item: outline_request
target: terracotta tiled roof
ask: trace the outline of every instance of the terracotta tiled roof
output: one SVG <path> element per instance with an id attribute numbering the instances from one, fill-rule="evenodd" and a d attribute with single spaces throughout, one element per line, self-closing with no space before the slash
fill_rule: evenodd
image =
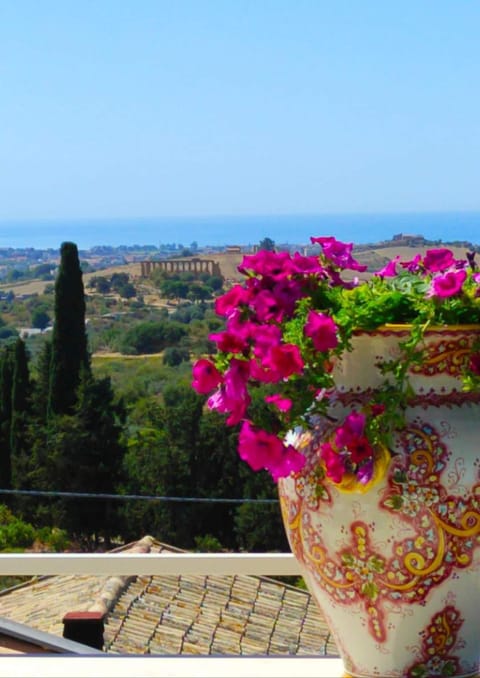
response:
<path id="1" fill-rule="evenodd" d="M 245 575 L 229 576 L 156 576 L 129 577 L 55 576 L 28 583 L 0 595 L 0 615 L 58 635 L 63 633 L 62 617 L 71 610 L 104 610 L 107 614 L 105 621 L 105 648 L 109 653 L 158 654 L 211 654 L 336 655 L 336 649 L 325 622 L 309 593 L 268 578 Z M 125 548 L 159 553 L 176 549 L 147 537 Z"/>

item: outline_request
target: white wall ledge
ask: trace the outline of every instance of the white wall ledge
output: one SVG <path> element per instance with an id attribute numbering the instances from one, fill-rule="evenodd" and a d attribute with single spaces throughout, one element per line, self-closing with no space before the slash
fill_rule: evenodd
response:
<path id="1" fill-rule="evenodd" d="M 98 676 L 102 678 L 130 678 L 134 676 L 166 678 L 341 678 L 344 674 L 342 661 L 337 658 L 283 657 L 185 657 L 125 656 L 96 658 L 91 657 L 37 656 L 10 656 L 0 658 L 0 669 L 2 677 L 11 678 L 90 678 Z"/>
<path id="2" fill-rule="evenodd" d="M 120 553 L 96 554 L 60 553 L 56 554 L 44 553 L 0 554 L 0 575 L 60 575 L 71 574 L 106 575 L 230 575 L 236 574 L 265 576 L 300 575 L 299 567 L 293 555 L 287 553 L 163 553 Z"/>

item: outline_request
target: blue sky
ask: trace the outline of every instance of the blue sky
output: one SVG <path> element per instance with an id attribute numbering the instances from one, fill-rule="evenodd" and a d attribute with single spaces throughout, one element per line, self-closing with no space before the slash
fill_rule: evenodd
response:
<path id="1" fill-rule="evenodd" d="M 1 0 L 0 9 L 0 219 L 116 217 L 187 215 L 470 210 L 480 210 L 480 3 L 466 0 L 346 0 L 78 0 Z"/>

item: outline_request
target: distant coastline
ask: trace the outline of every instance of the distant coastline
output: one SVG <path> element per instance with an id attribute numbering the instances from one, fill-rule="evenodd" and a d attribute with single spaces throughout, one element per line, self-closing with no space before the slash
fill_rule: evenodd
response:
<path id="1" fill-rule="evenodd" d="M 480 244 L 480 211 L 465 212 L 368 214 L 335 214 L 235 216 L 110 219 L 0 220 L 0 248 L 13 248 L 58 249 L 62 241 L 69 240 L 76 242 L 80 249 L 89 249 L 96 246 L 151 246 L 158 247 L 162 244 L 180 244 L 187 247 L 194 241 L 200 246 L 253 245 L 268 236 L 279 244 L 308 244 L 310 236 L 333 235 L 339 239 L 357 244 L 376 243 L 389 239 L 398 233 L 420 235 L 430 241 L 453 242 L 470 242 L 476 245 Z"/>

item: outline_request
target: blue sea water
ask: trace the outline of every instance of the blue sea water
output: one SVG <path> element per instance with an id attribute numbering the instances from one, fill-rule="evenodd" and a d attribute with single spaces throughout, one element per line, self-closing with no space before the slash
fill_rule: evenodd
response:
<path id="1" fill-rule="evenodd" d="M 447 242 L 462 240 L 480 244 L 480 212 L 445 212 L 438 213 L 350 214 L 234 216 L 112 219 L 0 221 L 0 247 L 32 247 L 37 249 L 58 248 L 63 241 L 74 241 L 81 250 L 100 245 L 154 245 L 178 243 L 187 246 L 196 241 L 199 246 L 212 245 L 243 245 L 256 244 L 267 236 L 277 243 L 306 244 L 312 236 L 333 235 L 340 240 L 358 243 L 372 243 L 387 239 L 398 233 L 421 235 L 429 239 Z"/>

